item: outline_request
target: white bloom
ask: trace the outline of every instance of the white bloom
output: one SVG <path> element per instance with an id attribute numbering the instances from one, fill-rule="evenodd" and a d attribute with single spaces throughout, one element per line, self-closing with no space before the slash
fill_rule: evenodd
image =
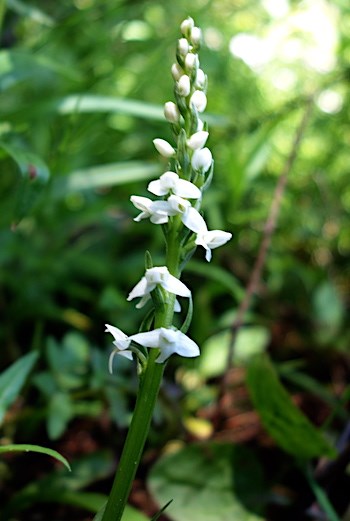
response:
<path id="1" fill-rule="evenodd" d="M 170 101 L 165 103 L 164 108 L 164 113 L 165 117 L 169 122 L 174 123 L 178 123 L 180 118 L 180 113 L 177 105 L 173 102 Z"/>
<path id="2" fill-rule="evenodd" d="M 206 142 L 209 135 L 209 133 L 205 131 L 199 131 L 194 134 L 187 140 L 187 144 L 190 148 L 194 150 L 201 149 L 203 148 Z"/>
<path id="3" fill-rule="evenodd" d="M 201 170 L 205 172 L 209 169 L 212 163 L 212 155 L 209 149 L 206 146 L 206 148 L 195 150 L 192 156 L 191 162 L 192 166 L 195 170 Z"/>
<path id="4" fill-rule="evenodd" d="M 193 27 L 191 30 L 191 41 L 193 45 L 197 46 L 200 44 L 202 36 L 201 29 L 197 27 Z"/>
<path id="5" fill-rule="evenodd" d="M 136 307 L 139 308 L 143 307 L 150 297 L 150 293 L 159 285 L 163 287 L 167 291 L 183 297 L 191 297 L 191 291 L 178 279 L 169 273 L 168 268 L 164 266 L 165 267 L 155 267 L 146 270 L 145 275 L 133 289 L 130 293 L 127 299 L 129 301 L 138 297 L 142 297 Z"/>
<path id="6" fill-rule="evenodd" d="M 204 92 L 199 90 L 196 90 L 192 95 L 190 101 L 191 104 L 194 105 L 198 112 L 203 112 L 205 109 L 207 104 L 207 100 L 206 96 Z"/>
<path id="7" fill-rule="evenodd" d="M 171 355 L 176 353 L 185 357 L 194 357 L 200 354 L 199 348 L 197 344 L 179 330 L 163 328 L 163 327 L 149 332 L 139 333 L 130 337 L 134 341 L 145 347 L 160 349 L 161 352 L 155 362 L 161 363 L 167 360 Z"/>
<path id="8" fill-rule="evenodd" d="M 186 97 L 190 94 L 191 87 L 190 80 L 189 76 L 185 75 L 182 75 L 180 79 L 178 80 L 177 85 L 177 89 L 180 95 Z"/>
<path id="9" fill-rule="evenodd" d="M 166 140 L 159 138 L 157 138 L 153 140 L 154 145 L 158 152 L 164 157 L 169 158 L 175 155 L 175 150 Z"/>
<path id="10" fill-rule="evenodd" d="M 180 214 L 184 214 L 191 206 L 190 202 L 176 195 L 172 195 L 168 198 L 167 202 L 172 211 L 174 212 L 173 215 Z"/>
<path id="11" fill-rule="evenodd" d="M 205 86 L 206 80 L 206 76 L 202 69 L 198 69 L 196 74 L 195 85 L 201 89 Z"/>
<path id="12" fill-rule="evenodd" d="M 190 17 L 189 17 L 183 21 L 180 26 L 180 27 L 182 34 L 187 35 L 187 33 L 191 31 L 194 26 L 194 20 Z"/>
<path id="13" fill-rule="evenodd" d="M 198 66 L 198 57 L 197 55 L 192 53 L 188 53 L 186 56 L 185 61 L 185 68 L 191 70 L 194 68 Z"/>
<path id="14" fill-rule="evenodd" d="M 178 63 L 174 63 L 171 68 L 171 72 L 174 80 L 176 81 L 180 79 L 180 78 L 184 73 L 183 69 L 181 67 Z"/>
<path id="15" fill-rule="evenodd" d="M 174 213 L 169 205 L 166 201 L 153 201 L 148 198 L 140 196 L 131 196 L 130 200 L 134 205 L 138 209 L 142 212 L 134 219 L 137 223 L 143 219 L 150 218 L 150 221 L 155 224 L 163 224 L 169 221 L 169 215 L 174 215 Z"/>
<path id="16" fill-rule="evenodd" d="M 178 50 L 181 56 L 186 56 L 189 51 L 189 44 L 186 38 L 180 38 L 178 42 Z"/>
<path id="17" fill-rule="evenodd" d="M 205 259 L 209 262 L 212 256 L 211 250 L 223 245 L 227 242 L 232 238 L 232 233 L 226 232 L 220 230 L 204 231 L 204 229 L 201 233 L 197 234 L 196 244 L 204 247 L 206 251 Z"/>
<path id="18" fill-rule="evenodd" d="M 212 256 L 211 250 L 223 245 L 231 239 L 232 235 L 231 233 L 217 230 L 208 231 L 206 223 L 202 216 L 193 207 L 183 216 L 183 223 L 191 230 L 197 234 L 195 243 L 205 248 L 206 252 L 206 260 L 209 262 Z"/>
<path id="19" fill-rule="evenodd" d="M 116 347 L 111 354 L 109 358 L 109 372 L 112 373 L 112 369 L 113 361 L 115 354 L 118 354 L 132 360 L 132 352 L 128 348 L 131 342 L 131 339 L 125 335 L 122 331 L 115 327 L 107 324 L 105 324 L 106 328 L 105 332 L 109 332 L 113 335 L 114 339 L 113 343 Z"/>
<path id="20" fill-rule="evenodd" d="M 201 197 L 201 192 L 199 188 L 192 183 L 186 180 L 180 179 L 176 172 L 168 171 L 160 176 L 159 180 L 151 181 L 148 186 L 148 190 L 152 193 L 158 196 L 163 196 L 167 194 L 171 191 L 175 195 L 191 199 L 197 199 Z"/>

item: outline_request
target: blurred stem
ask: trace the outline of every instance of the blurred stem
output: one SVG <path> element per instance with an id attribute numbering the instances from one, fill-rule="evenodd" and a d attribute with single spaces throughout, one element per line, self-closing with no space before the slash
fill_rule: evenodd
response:
<path id="1" fill-rule="evenodd" d="M 140 380 L 140 385 L 132 419 L 117 470 L 112 489 L 101 521 L 120 521 L 123 514 L 137 469 L 140 463 L 143 451 L 148 434 L 155 406 L 162 380 L 165 365 L 155 362 L 159 354 L 159 349 L 150 349 L 149 356 L 146 369 Z M 174 221 L 167 238 L 167 266 L 170 272 L 176 276 L 179 271 L 180 243 L 178 239 L 177 222 Z M 175 301 L 175 294 L 168 294 L 167 304 L 155 313 L 155 328 L 163 327 L 167 328 L 172 325 Z"/>

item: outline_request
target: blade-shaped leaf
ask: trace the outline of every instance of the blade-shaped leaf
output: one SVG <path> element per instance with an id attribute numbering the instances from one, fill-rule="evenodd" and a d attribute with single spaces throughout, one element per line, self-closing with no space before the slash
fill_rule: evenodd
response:
<path id="1" fill-rule="evenodd" d="M 304 415 L 294 404 L 287 392 L 280 382 L 272 365 L 267 356 L 258 356 L 253 358 L 248 368 L 247 382 L 254 405 L 259 413 L 263 424 L 266 429 L 280 447 L 297 458 L 303 460 L 323 455 L 331 457 L 335 456 L 335 451 L 326 440 L 323 435 Z"/>
<path id="2" fill-rule="evenodd" d="M 36 445 L 28 444 L 9 444 L 11 445 L 0 446 L 0 453 L 9 452 L 35 452 L 45 454 L 52 457 L 56 459 L 62 463 L 66 466 L 68 470 L 71 470 L 70 466 L 67 460 L 60 454 L 56 451 L 52 449 Z"/>
<path id="3" fill-rule="evenodd" d="M 35 351 L 24 356 L 15 362 L 0 375 L 0 424 L 7 410 L 17 398 L 27 378 L 37 359 L 38 355 Z"/>

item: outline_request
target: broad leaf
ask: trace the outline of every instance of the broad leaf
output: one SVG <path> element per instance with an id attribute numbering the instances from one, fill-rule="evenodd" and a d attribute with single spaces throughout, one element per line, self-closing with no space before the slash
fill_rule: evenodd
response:
<path id="1" fill-rule="evenodd" d="M 258 514 L 261 510 L 264 494 L 262 473 L 258 462 L 251 452 L 243 447 L 236 447 L 229 444 L 208 443 L 197 445 L 191 445 L 175 453 L 167 454 L 158 460 L 151 471 L 148 484 L 152 493 L 159 505 L 163 505 L 173 498 L 173 501 L 166 511 L 167 515 L 174 521 L 257 521 L 262 519 Z"/>

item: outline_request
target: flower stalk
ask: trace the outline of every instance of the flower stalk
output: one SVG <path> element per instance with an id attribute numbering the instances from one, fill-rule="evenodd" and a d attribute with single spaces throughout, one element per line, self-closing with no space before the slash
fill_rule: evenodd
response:
<path id="1" fill-rule="evenodd" d="M 212 250 L 226 243 L 231 237 L 230 233 L 219 230 L 209 230 L 200 210 L 203 192 L 209 186 L 213 171 L 213 161 L 211 151 L 205 146 L 209 136 L 207 126 L 200 117 L 206 106 L 207 77 L 199 65 L 198 53 L 201 42 L 201 30 L 195 26 L 191 17 L 181 23 L 182 37 L 178 40 L 176 61 L 171 68 L 174 84 L 174 101 L 165 102 L 164 116 L 172 127 L 175 144 L 170 143 L 160 138 L 153 139 L 154 146 L 161 156 L 169 161 L 168 168 L 159 178 L 149 183 L 148 190 L 156 199 L 133 195 L 130 202 L 141 212 L 133 219 L 137 222 L 147 218 L 153 224 L 162 226 L 165 240 L 166 256 L 165 266 L 154 267 L 149 252 L 146 256 L 145 274 L 131 291 L 127 299 L 141 298 L 136 307 L 150 306 L 150 310 L 138 333 L 128 336 L 114 326 L 106 325 L 106 329 L 114 338 L 114 349 L 110 357 L 109 369 L 112 373 L 115 355 L 120 355 L 129 359 L 137 358 L 140 382 L 134 412 L 109 498 L 102 517 L 102 521 L 120 521 L 128 498 L 134 477 L 141 459 L 163 375 L 165 362 L 174 354 L 186 357 L 196 357 L 200 353 L 198 345 L 186 335 L 192 316 L 192 300 L 191 291 L 180 279 L 184 266 L 199 244 L 204 248 L 206 261 L 211 261 Z M 174 315 L 182 310 L 179 300 L 187 299 L 187 314 L 181 327 L 173 327 Z"/>

